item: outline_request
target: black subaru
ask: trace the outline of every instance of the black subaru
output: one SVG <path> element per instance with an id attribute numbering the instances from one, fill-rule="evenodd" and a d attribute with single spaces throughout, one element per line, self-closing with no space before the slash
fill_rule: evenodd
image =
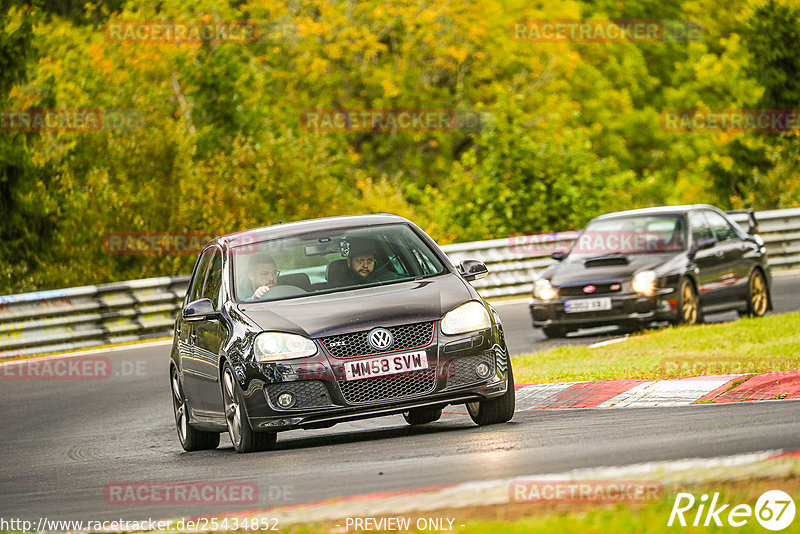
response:
<path id="1" fill-rule="evenodd" d="M 465 404 L 473 422 L 483 425 L 510 421 L 515 405 L 513 373 L 498 314 L 468 283 L 488 274 L 484 263 L 466 260 L 456 268 L 428 235 L 408 220 L 393 215 L 364 215 L 287 223 L 224 236 L 208 244 L 197 261 L 175 329 L 170 368 L 174 412 L 180 443 L 186 451 L 217 448 L 221 432 L 227 431 L 238 453 L 271 448 L 279 431 L 302 428 L 324 428 L 344 421 L 402 413 L 409 424 L 416 425 L 437 421 L 448 404 Z"/>
<path id="2" fill-rule="evenodd" d="M 569 252 L 553 252 L 553 258 L 559 261 L 546 269 L 536 279 L 530 309 L 534 327 L 541 327 L 547 337 L 560 337 L 580 328 L 613 325 L 633 329 L 648 323 L 669 321 L 674 324 L 694 324 L 702 322 L 704 314 L 736 310 L 742 315 L 761 316 L 771 309 L 770 276 L 763 240 L 755 233 L 756 221 L 751 211 L 749 229 L 745 231 L 725 213 L 708 204 L 640 209 L 603 215 L 592 220 L 573 242 Z"/>

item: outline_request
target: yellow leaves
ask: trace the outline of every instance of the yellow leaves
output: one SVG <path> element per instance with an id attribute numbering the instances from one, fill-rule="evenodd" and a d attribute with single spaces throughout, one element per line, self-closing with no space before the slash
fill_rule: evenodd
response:
<path id="1" fill-rule="evenodd" d="M 343 54 L 342 53 L 342 44 L 337 42 L 329 44 L 324 50 L 331 59 L 341 59 Z"/>
<path id="2" fill-rule="evenodd" d="M 383 87 L 384 95 L 388 98 L 393 98 L 399 95 L 400 92 L 398 88 L 394 85 L 392 81 L 385 78 L 381 83 L 382 89 Z"/>
<path id="3" fill-rule="evenodd" d="M 102 60 L 103 56 L 103 51 L 101 47 L 95 44 L 91 45 L 89 50 L 89 54 L 92 58 L 94 62 L 98 63 Z"/>
<path id="4" fill-rule="evenodd" d="M 455 59 L 459 62 L 463 62 L 466 58 L 468 53 L 466 49 L 461 48 L 461 49 L 451 45 L 447 49 L 447 54 Z"/>
<path id="5" fill-rule="evenodd" d="M 327 60 L 317 57 L 315 57 L 312 61 L 310 68 L 313 73 L 319 75 L 324 75 L 327 71 L 329 62 Z"/>
<path id="6" fill-rule="evenodd" d="M 347 148 L 348 156 L 351 162 L 353 163 L 357 163 L 360 159 L 361 155 L 353 149 L 353 147 L 348 145 Z"/>

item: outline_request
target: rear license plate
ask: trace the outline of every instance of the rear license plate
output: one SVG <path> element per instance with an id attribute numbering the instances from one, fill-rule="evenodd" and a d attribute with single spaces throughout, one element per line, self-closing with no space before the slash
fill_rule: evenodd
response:
<path id="1" fill-rule="evenodd" d="M 582 299 L 569 300 L 564 303 L 566 313 L 572 313 L 596 311 L 612 310 L 611 298 L 606 297 L 604 298 Z"/>
<path id="2" fill-rule="evenodd" d="M 390 355 L 349 362 L 345 362 L 345 370 L 346 380 L 356 380 L 390 375 L 412 371 L 426 369 L 428 368 L 427 356 L 425 351 L 418 351 L 416 352 Z"/>

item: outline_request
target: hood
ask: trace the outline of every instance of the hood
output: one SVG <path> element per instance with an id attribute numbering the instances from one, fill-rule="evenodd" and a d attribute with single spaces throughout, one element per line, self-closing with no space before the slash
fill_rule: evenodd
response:
<path id="1" fill-rule="evenodd" d="M 591 282 L 620 281 L 632 278 L 635 273 L 642 270 L 655 269 L 676 257 L 676 252 L 657 254 L 642 254 L 614 255 L 610 262 L 600 261 L 579 261 L 571 262 L 567 261 L 553 265 L 544 275 L 555 286 L 566 286 Z M 610 265 L 607 263 L 619 263 Z"/>
<path id="2" fill-rule="evenodd" d="M 312 338 L 322 337 L 367 329 L 378 326 L 387 327 L 410 323 L 438 320 L 451 309 L 474 298 L 466 282 L 457 275 L 449 273 L 444 275 L 426 279 L 394 283 L 389 285 L 343 291 L 328 294 L 257 303 L 240 303 L 237 307 L 263 330 L 274 330 L 295 333 Z"/>

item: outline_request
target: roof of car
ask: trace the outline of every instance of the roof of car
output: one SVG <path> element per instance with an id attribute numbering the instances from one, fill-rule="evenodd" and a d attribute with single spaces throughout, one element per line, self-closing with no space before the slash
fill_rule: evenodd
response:
<path id="1" fill-rule="evenodd" d="M 720 210 L 713 206 L 705 204 L 694 204 L 692 205 L 662 206 L 636 209 L 605 214 L 597 217 L 596 220 L 623 216 L 645 215 L 656 214 L 660 215 L 677 214 L 685 214 L 691 211 L 701 209 L 710 209 L 716 211 Z"/>
<path id="2" fill-rule="evenodd" d="M 219 242 L 234 246 L 244 245 L 255 242 L 288 237 L 311 232 L 328 231 L 336 231 L 356 227 L 362 227 L 394 223 L 409 223 L 407 219 L 396 215 L 386 214 L 375 214 L 373 215 L 359 215 L 331 217 L 276 224 L 226 235 L 219 238 Z"/>

